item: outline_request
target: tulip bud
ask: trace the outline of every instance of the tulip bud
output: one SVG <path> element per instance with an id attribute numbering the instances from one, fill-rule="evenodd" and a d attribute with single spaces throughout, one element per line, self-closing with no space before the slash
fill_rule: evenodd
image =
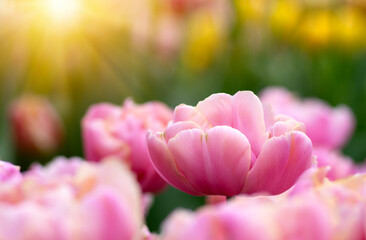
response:
<path id="1" fill-rule="evenodd" d="M 17 150 L 23 154 L 36 155 L 48 155 L 56 152 L 60 146 L 63 140 L 63 126 L 61 120 L 53 106 L 45 99 L 41 97 L 32 95 L 25 95 L 13 101 L 10 107 L 10 122 L 12 129 L 13 136 Z"/>

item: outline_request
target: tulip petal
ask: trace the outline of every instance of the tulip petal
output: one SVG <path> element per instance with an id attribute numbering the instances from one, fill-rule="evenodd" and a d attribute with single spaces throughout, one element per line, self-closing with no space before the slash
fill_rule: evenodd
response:
<path id="1" fill-rule="evenodd" d="M 150 158 L 156 170 L 164 180 L 168 182 L 171 185 L 183 191 L 193 195 L 200 195 L 198 191 L 196 191 L 188 181 L 186 177 L 181 173 L 180 173 L 174 160 L 163 138 L 162 133 L 158 133 L 154 134 L 150 133 L 148 136 L 147 142 L 150 156 Z"/>
<path id="2" fill-rule="evenodd" d="M 238 194 L 244 185 L 251 162 L 251 148 L 248 139 L 238 130 L 225 126 L 220 126 L 210 129 L 207 133 L 206 138 L 207 148 L 211 165 L 211 170 L 214 175 L 212 183 L 216 187 L 219 192 L 225 192 L 225 195 L 230 196 Z"/>
<path id="3" fill-rule="evenodd" d="M 181 104 L 174 109 L 173 122 L 186 121 L 192 121 L 198 124 L 203 129 L 209 127 L 209 124 L 206 117 L 194 107 L 183 104 Z"/>
<path id="4" fill-rule="evenodd" d="M 231 196 L 239 193 L 244 183 L 250 164 L 251 158 L 251 154 L 249 142 L 243 134 L 237 130 L 226 126 L 218 126 L 209 130 L 205 136 L 201 130 L 195 129 L 182 131 L 169 141 L 168 147 L 175 159 L 180 172 L 189 179 L 192 185 L 203 194 L 212 195 L 222 195 Z"/>
<path id="5" fill-rule="evenodd" d="M 197 105 L 197 110 L 205 115 L 208 121 L 212 126 L 216 126 L 223 125 L 232 126 L 233 122 L 233 116 L 232 111 L 233 111 L 232 107 L 233 97 L 230 95 L 222 93 L 217 93 L 219 94 L 214 94 L 208 97 L 204 100 L 199 102 Z"/>
<path id="6" fill-rule="evenodd" d="M 265 131 L 265 125 L 263 108 L 261 103 L 259 99 L 253 92 L 249 91 L 242 91 L 235 94 L 234 97 L 233 109 L 234 112 L 233 127 L 245 134 L 249 141 L 253 152 L 257 156 L 258 156 L 264 143 L 267 139 L 268 135 Z"/>
<path id="7" fill-rule="evenodd" d="M 247 180 L 242 192 L 251 193 L 262 191 L 268 192 L 272 194 L 278 194 L 290 188 L 301 174 L 305 170 L 311 166 L 312 156 L 312 144 L 309 138 L 304 133 L 295 131 L 282 136 L 269 139 L 264 145 L 262 151 L 251 170 L 249 171 Z"/>
<path id="8" fill-rule="evenodd" d="M 180 121 L 182 122 L 178 122 L 171 124 L 173 125 L 168 126 L 164 133 L 164 135 L 166 142 L 170 142 L 168 141 L 175 136 L 175 135 L 184 130 L 193 129 L 198 128 L 196 129 L 200 129 L 200 126 L 195 123 L 196 122 L 190 121 Z"/>

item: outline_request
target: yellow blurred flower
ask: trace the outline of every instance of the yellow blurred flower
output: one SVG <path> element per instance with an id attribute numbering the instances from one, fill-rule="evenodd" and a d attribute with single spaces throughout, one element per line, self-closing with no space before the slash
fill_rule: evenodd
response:
<path id="1" fill-rule="evenodd" d="M 238 8 L 238 12 L 240 20 L 244 22 L 246 20 L 258 21 L 260 22 L 264 20 L 265 18 L 268 6 L 268 0 L 236 0 L 235 3 L 236 7 Z"/>
<path id="2" fill-rule="evenodd" d="M 331 32 L 333 21 L 334 16 L 330 12 L 326 10 L 320 10 L 307 14 L 300 24 L 298 31 L 298 36 L 300 41 L 306 46 L 312 48 L 324 47 L 328 45 L 331 39 Z"/>
<path id="3" fill-rule="evenodd" d="M 217 51 L 222 43 L 222 31 L 217 21 L 216 16 L 210 13 L 202 11 L 192 17 L 192 19 L 188 22 L 187 31 L 187 35 L 185 43 L 186 44 L 183 58 L 186 65 L 190 68 L 194 70 L 202 70 L 208 66 L 212 61 Z"/>
<path id="4" fill-rule="evenodd" d="M 360 11 L 354 8 L 344 8 L 337 12 L 336 19 L 333 25 L 332 24 L 333 30 L 333 34 L 337 45 L 348 48 L 357 48 L 365 46 L 366 38 L 366 20 Z"/>
<path id="5" fill-rule="evenodd" d="M 271 12 L 270 18 L 271 26 L 275 33 L 282 34 L 287 34 L 293 31 L 297 24 L 300 16 L 301 12 L 300 6 L 294 1 L 288 0 L 280 0 L 275 4 Z"/>

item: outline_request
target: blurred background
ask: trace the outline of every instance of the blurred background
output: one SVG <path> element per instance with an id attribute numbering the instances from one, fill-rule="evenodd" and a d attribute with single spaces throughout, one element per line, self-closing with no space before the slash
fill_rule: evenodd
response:
<path id="1" fill-rule="evenodd" d="M 131 97 L 139 103 L 151 100 L 160 100 L 173 107 L 180 103 L 193 105 L 213 93 L 224 92 L 232 94 L 240 90 L 251 90 L 258 94 L 260 90 L 268 86 L 283 86 L 303 97 L 317 97 L 325 100 L 332 105 L 346 104 L 352 108 L 357 119 L 356 131 L 343 152 L 358 162 L 363 161 L 366 156 L 366 51 L 366 0 L 133 0 L 0 0 L 0 155 L 2 159 L 16 163 L 26 169 L 33 161 L 46 162 L 56 155 L 83 156 L 80 129 L 80 121 L 90 104 L 104 101 L 121 104 L 126 97 Z M 189 196 L 171 187 L 156 197 L 147 221 L 151 230 L 158 231 L 161 220 L 175 207 L 195 208 L 204 202 L 202 198 Z M 34 124 L 31 116 L 40 111 L 43 124 Z M 19 132 L 12 130 L 19 125 L 32 130 L 30 136 L 24 136 L 25 129 Z M 53 134 L 45 136 L 44 132 L 48 130 Z M 26 114 L 22 113 L 21 108 L 26 109 Z"/>

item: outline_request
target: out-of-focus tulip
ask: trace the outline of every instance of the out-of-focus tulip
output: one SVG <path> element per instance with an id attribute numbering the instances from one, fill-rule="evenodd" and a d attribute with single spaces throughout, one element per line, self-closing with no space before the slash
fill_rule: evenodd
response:
<path id="1" fill-rule="evenodd" d="M 188 12 L 205 5 L 209 4 L 212 1 L 206 0 L 170 0 L 171 6 L 172 8 L 176 13 L 185 14 Z"/>
<path id="2" fill-rule="evenodd" d="M 267 13 L 266 10 L 267 1 L 265 0 L 248 0 L 246 1 L 236 0 L 235 3 L 238 10 L 239 17 L 243 22 L 248 20 L 260 22 L 264 20 Z"/>
<path id="3" fill-rule="evenodd" d="M 332 26 L 333 30 L 334 39 L 338 46 L 342 46 L 350 48 L 358 49 L 365 46 L 366 36 L 366 30 L 365 28 L 366 20 L 362 12 L 355 8 L 345 8 L 338 12 L 336 20 Z"/>
<path id="4" fill-rule="evenodd" d="M 197 71 L 205 69 L 213 60 L 217 53 L 219 48 L 222 44 L 222 40 L 223 36 L 222 29 L 216 15 L 207 11 L 200 11 L 193 16 L 188 23 L 187 30 L 187 35 L 185 43 L 184 58 L 186 65 L 190 68 Z"/>
<path id="5" fill-rule="evenodd" d="M 12 179 L 20 177 L 20 169 L 19 167 L 7 162 L 1 161 L 0 162 L 0 182 L 2 182 L 11 181 Z"/>
<path id="6" fill-rule="evenodd" d="M 272 194 L 279 194 L 292 186 L 302 172 L 312 164 L 312 145 L 310 139 L 302 132 L 293 130 L 302 129 L 301 124 L 287 118 L 274 118 L 268 110 L 264 112 L 262 104 L 256 95 L 248 91 L 237 92 L 234 96 L 226 94 L 214 94 L 202 101 L 195 107 L 182 104 L 175 108 L 172 124 L 163 132 L 150 133 L 148 137 L 148 145 L 151 158 L 156 168 L 164 179 L 175 187 L 190 194 L 197 195 L 218 195 L 231 196 L 243 193 L 268 192 Z"/>
<path id="7" fill-rule="evenodd" d="M 273 30 L 277 33 L 287 35 L 292 34 L 297 24 L 299 17 L 301 13 L 300 7 L 298 3 L 290 0 L 280 0 L 275 3 L 275 7 L 272 8 L 270 19 Z"/>
<path id="8" fill-rule="evenodd" d="M 354 129 L 355 121 L 353 113 L 348 107 L 343 105 L 333 108 L 324 102 L 318 99 L 306 99 L 302 101 L 294 96 L 292 93 L 283 88 L 270 87 L 264 90 L 261 94 L 261 101 L 266 104 L 271 106 L 275 114 L 284 114 L 292 117 L 296 120 L 305 123 L 306 133 L 312 141 L 313 145 L 317 147 L 338 148 L 344 145 L 351 135 Z"/>
<path id="9" fill-rule="evenodd" d="M 173 16 L 168 14 L 164 14 L 166 15 L 161 16 L 158 21 L 156 33 L 154 38 L 157 50 L 163 57 L 170 59 L 178 52 L 181 42 L 182 34 L 180 30 L 181 26 L 180 22 Z"/>
<path id="10" fill-rule="evenodd" d="M 35 155 L 46 155 L 54 153 L 60 146 L 63 140 L 63 125 L 61 120 L 54 108 L 47 100 L 41 97 L 33 95 L 25 95 L 13 101 L 10 107 L 10 123 L 12 128 L 13 136 L 18 151 L 26 154 Z"/>
<path id="11" fill-rule="evenodd" d="M 312 48 L 319 48 L 327 46 L 331 40 L 331 35 L 332 25 L 334 20 L 334 16 L 327 10 L 322 10 L 318 11 L 312 12 L 305 17 L 298 27 L 298 37 L 301 42 L 307 47 Z"/>
<path id="12" fill-rule="evenodd" d="M 334 180 L 344 178 L 356 173 L 356 167 L 352 159 L 341 154 L 341 152 L 336 150 L 332 150 L 325 148 L 317 147 L 319 148 L 314 148 L 313 154 L 317 157 L 317 162 L 319 167 L 328 166 L 330 166 L 330 169 L 326 176 L 331 180 Z"/>
<path id="13" fill-rule="evenodd" d="M 91 107 L 82 121 L 83 141 L 86 160 L 93 161 L 100 161 L 104 158 L 110 156 L 116 157 L 130 165 L 131 169 L 135 173 L 140 184 L 144 192 L 155 192 L 161 190 L 166 184 L 153 167 L 150 160 L 146 143 L 146 135 L 149 130 L 158 131 L 164 130 L 169 122 L 172 118 L 172 112 L 168 107 L 161 103 L 155 102 L 151 102 L 141 105 L 136 105 L 133 101 L 128 99 L 125 102 L 122 107 L 109 104 L 98 104 Z"/>
<path id="14" fill-rule="evenodd" d="M 164 222 L 162 232 L 162 239 L 178 240 L 183 239 L 208 239 L 212 240 L 233 239 L 262 239 L 281 240 L 292 239 L 307 240 L 316 239 L 329 240 L 364 239 L 365 235 L 364 229 L 365 221 L 365 197 L 366 175 L 360 175 L 339 181 L 331 182 L 325 179 L 309 188 L 305 188 L 301 191 L 294 194 L 287 192 L 277 196 L 259 196 L 253 197 L 239 196 L 231 200 L 226 204 L 207 206 L 195 212 L 180 210 L 176 211 Z M 323 176 L 323 170 L 312 169 L 300 182 L 308 181 L 307 177 L 316 177 Z"/>
<path id="15" fill-rule="evenodd" d="M 89 163 L 76 159 L 67 160 L 60 158 L 55 160 L 46 167 L 36 166 L 24 174 L 21 181 L 13 186 L 13 194 L 18 196 L 11 200 L 3 195 L 9 195 L 9 189 L 1 185 L 0 190 L 0 239 L 28 240 L 45 239 L 66 239 L 70 240 L 85 239 L 99 240 L 106 239 L 128 239 L 135 240 L 140 239 L 142 225 L 141 193 L 138 185 L 131 173 L 123 164 L 115 160 L 108 160 L 98 164 Z"/>

